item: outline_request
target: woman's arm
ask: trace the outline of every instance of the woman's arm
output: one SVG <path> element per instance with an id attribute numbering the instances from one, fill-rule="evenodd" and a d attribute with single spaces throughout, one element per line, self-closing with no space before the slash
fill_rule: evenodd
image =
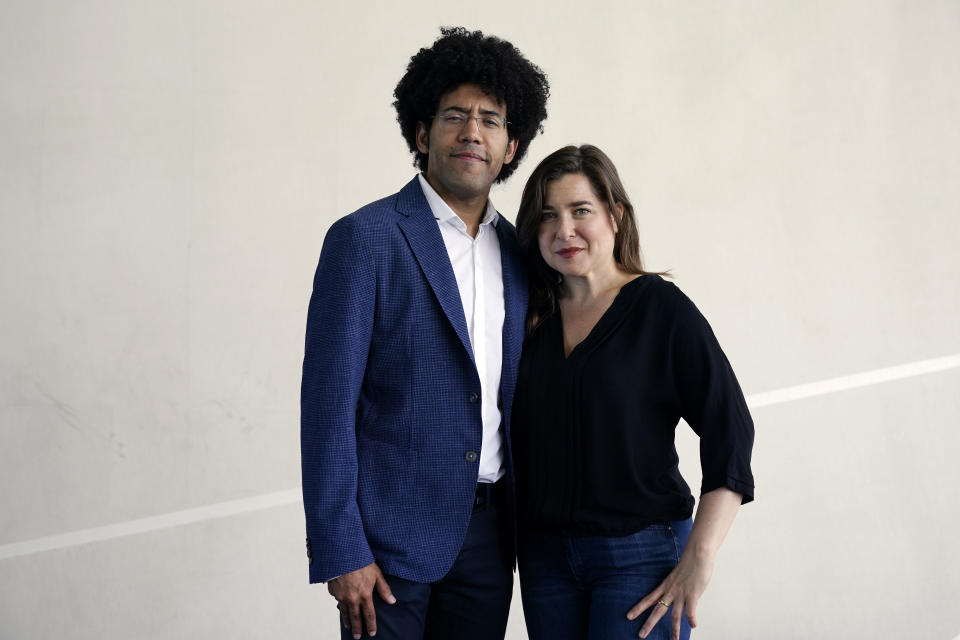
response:
<path id="1" fill-rule="evenodd" d="M 628 612 L 627 617 L 631 620 L 636 619 L 644 610 L 654 607 L 640 631 L 639 637 L 644 639 L 669 608 L 658 603 L 672 605 L 672 635 L 675 640 L 679 638 L 682 616 L 685 610 L 691 627 L 696 627 L 696 606 L 712 575 L 715 555 L 731 526 L 743 496 L 727 488 L 722 487 L 702 495 L 687 544 L 676 567 L 657 588 L 650 592 Z"/>

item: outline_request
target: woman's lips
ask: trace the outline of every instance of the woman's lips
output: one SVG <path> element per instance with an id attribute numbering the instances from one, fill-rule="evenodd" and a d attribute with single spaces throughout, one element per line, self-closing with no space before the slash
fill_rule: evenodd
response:
<path id="1" fill-rule="evenodd" d="M 572 258 L 583 250 L 580 248 L 565 248 L 567 249 L 562 249 L 556 252 L 557 254 L 566 259 Z"/>

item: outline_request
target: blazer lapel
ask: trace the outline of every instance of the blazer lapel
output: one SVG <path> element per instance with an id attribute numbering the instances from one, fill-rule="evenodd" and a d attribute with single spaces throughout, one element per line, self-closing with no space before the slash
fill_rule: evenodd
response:
<path id="1" fill-rule="evenodd" d="M 515 230 L 501 217 L 496 225 L 497 233 L 500 245 L 504 292 L 505 317 L 503 337 L 503 363 L 512 362 L 519 358 L 519 352 L 522 346 L 528 296 L 526 276 L 520 253 Z"/>
<path id="2" fill-rule="evenodd" d="M 448 320 L 451 324 L 470 358 L 474 359 L 459 290 L 450 260 L 436 220 L 428 204 L 416 177 L 399 192 L 397 199 L 397 210 L 401 215 L 398 220 L 398 224 Z"/>

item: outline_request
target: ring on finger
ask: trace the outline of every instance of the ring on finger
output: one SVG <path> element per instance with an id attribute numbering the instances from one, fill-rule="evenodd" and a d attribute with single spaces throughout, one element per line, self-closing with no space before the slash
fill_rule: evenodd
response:
<path id="1" fill-rule="evenodd" d="M 668 603 L 661 599 L 662 600 L 658 600 L 657 604 L 669 609 L 671 605 L 672 604 Z"/>

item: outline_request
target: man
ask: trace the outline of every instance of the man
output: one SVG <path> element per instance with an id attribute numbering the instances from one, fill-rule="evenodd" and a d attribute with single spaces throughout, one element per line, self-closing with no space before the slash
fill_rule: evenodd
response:
<path id="1" fill-rule="evenodd" d="M 546 116 L 548 84 L 544 74 L 508 42 L 459 28 L 445 29 L 433 46 L 414 55 L 394 94 L 399 126 L 422 173 L 395 194 L 372 203 L 332 224 L 324 241 L 309 308 L 302 386 L 302 475 L 311 582 L 326 582 L 341 611 L 344 639 L 376 634 L 379 638 L 503 638 L 512 591 L 513 539 L 513 483 L 509 444 L 510 411 L 524 328 L 527 288 L 513 226 L 498 214 L 487 197 L 491 186 L 512 174 Z"/>

